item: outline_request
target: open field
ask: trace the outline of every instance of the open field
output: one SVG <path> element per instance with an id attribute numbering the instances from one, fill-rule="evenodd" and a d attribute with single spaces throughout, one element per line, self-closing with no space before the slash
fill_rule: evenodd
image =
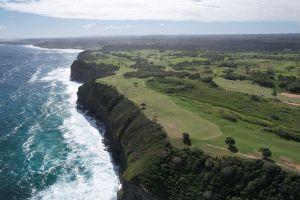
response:
<path id="1" fill-rule="evenodd" d="M 244 93 L 252 95 L 263 96 L 263 97 L 273 99 L 277 99 L 284 102 L 284 101 L 292 103 L 300 104 L 300 100 L 299 95 L 292 95 L 288 93 L 281 93 L 276 96 L 272 95 L 273 90 L 269 88 L 258 86 L 260 85 L 254 84 L 253 84 L 249 81 L 244 81 L 236 80 L 238 81 L 228 80 L 221 77 L 218 77 L 213 80 L 220 86 L 218 87 L 220 87 L 226 90 L 227 90 Z"/>
<path id="2" fill-rule="evenodd" d="M 219 127 L 213 123 L 205 119 L 193 112 L 191 112 L 177 105 L 171 98 L 167 96 L 150 89 L 145 85 L 145 81 L 138 79 L 134 78 L 130 79 L 125 79 L 123 76 L 124 73 L 130 71 L 130 68 L 122 67 L 117 73 L 116 75 L 110 77 L 102 78 L 97 81 L 99 81 L 116 86 L 119 91 L 130 99 L 138 105 L 145 103 L 146 107 L 145 112 L 150 119 L 157 119 L 163 126 L 172 138 L 181 138 L 181 133 L 186 132 L 191 133 L 192 137 L 198 140 L 206 140 L 223 135 Z M 135 83 L 137 83 L 135 87 Z"/>
<path id="3" fill-rule="evenodd" d="M 272 159 L 279 163 L 296 169 L 300 163 L 300 142 L 296 140 L 300 135 L 300 108 L 286 103 L 299 104 L 300 100 L 297 96 L 293 96 L 288 87 L 280 87 L 285 79 L 279 80 L 278 75 L 289 76 L 294 76 L 297 82 L 299 75 L 298 54 L 269 55 L 265 53 L 260 54 L 255 52 L 230 54 L 201 51 L 197 52 L 181 51 L 163 51 L 146 49 L 137 51 L 124 51 L 96 54 L 90 57 L 87 62 L 112 64 L 121 67 L 115 75 L 96 80 L 114 86 L 137 105 L 143 108 L 146 115 L 163 126 L 173 144 L 179 147 L 184 147 L 181 137 L 184 132 L 188 132 L 192 140 L 192 146 L 197 147 L 215 156 L 231 155 L 247 158 L 261 158 L 261 154 L 257 151 L 262 147 L 268 147 L 272 152 Z M 224 142 L 227 137 L 234 137 L 239 153 L 235 154 L 228 151 Z M 264 76 L 266 72 L 271 73 L 267 77 L 272 83 L 273 87 L 264 87 L 260 81 L 254 83 L 256 76 Z M 231 81 L 231 74 L 238 78 Z M 293 138 L 285 139 L 287 135 Z M 230 75 L 230 79 L 223 75 Z M 244 80 L 239 80 L 241 76 Z M 287 82 L 288 86 L 292 82 Z"/>

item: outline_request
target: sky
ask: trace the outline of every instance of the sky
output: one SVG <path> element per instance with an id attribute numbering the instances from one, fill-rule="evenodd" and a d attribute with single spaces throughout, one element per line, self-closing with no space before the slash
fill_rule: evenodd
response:
<path id="1" fill-rule="evenodd" d="M 212 34 L 265 34 L 288 33 L 300 33 L 300 0 L 190 0 L 71 0 L 0 0 L 0 39 L 27 38 L 60 37 L 99 36 L 124 35 L 175 35 L 182 34 L 189 35 Z"/>

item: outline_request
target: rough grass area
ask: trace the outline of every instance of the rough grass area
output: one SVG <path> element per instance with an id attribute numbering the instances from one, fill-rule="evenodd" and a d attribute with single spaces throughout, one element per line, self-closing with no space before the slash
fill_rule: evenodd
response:
<path id="1" fill-rule="evenodd" d="M 300 98 L 296 98 L 292 96 L 289 96 L 281 94 L 277 94 L 277 96 L 272 95 L 273 91 L 273 90 L 269 88 L 258 86 L 260 85 L 254 84 L 253 84 L 249 81 L 243 81 L 235 80 L 237 81 L 229 80 L 225 79 L 221 77 L 218 77 L 213 80 L 217 83 L 217 85 L 220 87 L 226 90 L 227 90 L 244 93 L 252 95 L 262 96 L 266 98 L 277 99 L 281 101 L 285 101 L 293 103 L 297 103 L 300 104 Z"/>

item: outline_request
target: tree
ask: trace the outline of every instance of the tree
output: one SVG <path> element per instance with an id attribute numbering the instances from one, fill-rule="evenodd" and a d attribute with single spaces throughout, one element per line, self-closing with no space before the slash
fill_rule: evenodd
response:
<path id="1" fill-rule="evenodd" d="M 226 146 L 227 144 L 227 149 L 234 153 L 238 152 L 238 150 L 235 145 L 235 140 L 231 137 L 226 137 L 225 142 Z"/>
<path id="2" fill-rule="evenodd" d="M 140 106 L 141 109 L 144 110 L 146 109 L 146 104 L 145 103 L 141 103 Z"/>
<path id="3" fill-rule="evenodd" d="M 182 135 L 183 143 L 186 145 L 191 146 L 192 143 L 190 137 L 188 133 L 183 133 Z"/>
<path id="4" fill-rule="evenodd" d="M 272 154 L 269 148 L 267 148 L 261 147 L 259 150 L 260 153 L 261 151 L 263 159 L 267 160 L 268 159 L 270 158 Z"/>
<path id="5" fill-rule="evenodd" d="M 232 146 L 230 145 L 235 145 L 235 140 L 231 137 L 226 137 L 225 143 L 227 144 L 225 145 Z"/>

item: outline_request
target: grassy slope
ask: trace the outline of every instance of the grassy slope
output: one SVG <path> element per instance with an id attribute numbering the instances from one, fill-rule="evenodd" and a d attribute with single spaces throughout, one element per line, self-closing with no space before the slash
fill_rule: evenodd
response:
<path id="1" fill-rule="evenodd" d="M 231 137 L 235 138 L 238 147 L 240 152 L 251 155 L 258 156 L 259 158 L 259 154 L 257 151 L 260 147 L 265 146 L 271 149 L 273 154 L 272 158 L 278 160 L 282 157 L 288 157 L 292 158 L 295 162 L 300 163 L 300 158 L 299 154 L 300 144 L 296 142 L 284 140 L 276 136 L 266 133 L 261 132 L 261 127 L 256 125 L 251 124 L 243 121 L 231 122 L 220 117 L 216 111 L 218 108 L 214 106 L 200 102 L 195 101 L 191 102 L 185 101 L 182 99 L 174 97 L 176 103 L 189 110 L 191 110 L 197 113 L 202 117 L 214 122 L 219 126 L 224 134 L 217 138 L 212 139 L 208 141 L 193 141 L 194 145 L 214 154 L 216 150 L 218 152 L 225 152 L 220 149 L 213 149 L 206 144 L 216 145 L 217 146 L 226 147 L 224 142 L 226 137 Z"/>
<path id="2" fill-rule="evenodd" d="M 163 126 L 170 136 L 174 138 L 180 138 L 182 133 L 186 132 L 190 133 L 192 137 L 198 140 L 205 140 L 220 136 L 223 134 L 217 125 L 203 118 L 195 113 L 182 108 L 173 101 L 167 96 L 150 89 L 145 85 L 145 81 L 138 79 L 134 78 L 130 79 L 125 79 L 123 76 L 124 73 L 132 70 L 123 66 L 116 75 L 110 77 L 102 78 L 97 81 L 99 81 L 116 86 L 119 91 L 130 99 L 138 105 L 142 103 L 146 103 L 146 108 L 145 112 L 147 116 L 151 119 L 157 117 L 159 121 Z M 135 82 L 138 83 L 137 87 L 133 86 Z"/>
<path id="3" fill-rule="evenodd" d="M 241 101 L 240 103 L 233 103 L 232 99 L 233 93 L 221 90 L 217 91 L 208 88 L 203 83 L 199 83 L 197 90 L 200 95 L 194 94 L 187 92 L 183 94 L 177 94 L 172 97 L 175 102 L 182 107 L 193 112 L 210 121 L 212 121 L 220 127 L 223 133 L 220 137 L 205 141 L 197 140 L 193 138 L 193 146 L 196 146 L 213 154 L 229 154 L 222 149 L 217 149 L 207 146 L 207 144 L 218 145 L 216 146 L 226 147 L 224 142 L 226 137 L 231 136 L 235 138 L 240 152 L 251 155 L 258 156 L 258 149 L 263 146 L 269 147 L 272 150 L 273 154 L 272 158 L 279 161 L 280 157 L 287 157 L 300 164 L 300 158 L 299 154 L 300 144 L 296 142 L 288 141 L 268 133 L 262 132 L 262 126 L 256 125 L 253 123 L 248 123 L 247 121 L 251 122 L 257 120 L 261 121 L 261 115 L 265 115 L 264 111 L 267 113 L 272 111 L 272 109 L 267 112 L 265 109 L 262 113 L 256 112 L 251 106 L 247 108 L 247 101 L 246 103 L 242 97 L 245 95 L 240 94 L 241 96 L 234 99 Z M 243 116 L 246 116 L 246 121 L 238 120 L 238 122 L 232 122 L 220 117 L 219 112 L 225 108 L 225 110 L 235 110 L 242 109 L 243 103 L 246 109 L 250 112 L 252 108 L 252 112 L 258 116 L 249 116 L 250 113 L 238 113 Z M 167 87 L 167 86 L 158 82 L 154 82 L 153 88 L 160 90 L 160 91 Z M 180 144 L 181 140 L 175 140 L 175 144 Z M 272 123 L 272 121 L 264 120 L 267 123 Z M 236 108 L 232 108 L 232 105 L 238 106 Z M 265 105 L 260 105 L 261 109 Z M 293 121 L 297 124 L 297 119 Z M 260 109 L 258 105 L 257 111 Z"/>

